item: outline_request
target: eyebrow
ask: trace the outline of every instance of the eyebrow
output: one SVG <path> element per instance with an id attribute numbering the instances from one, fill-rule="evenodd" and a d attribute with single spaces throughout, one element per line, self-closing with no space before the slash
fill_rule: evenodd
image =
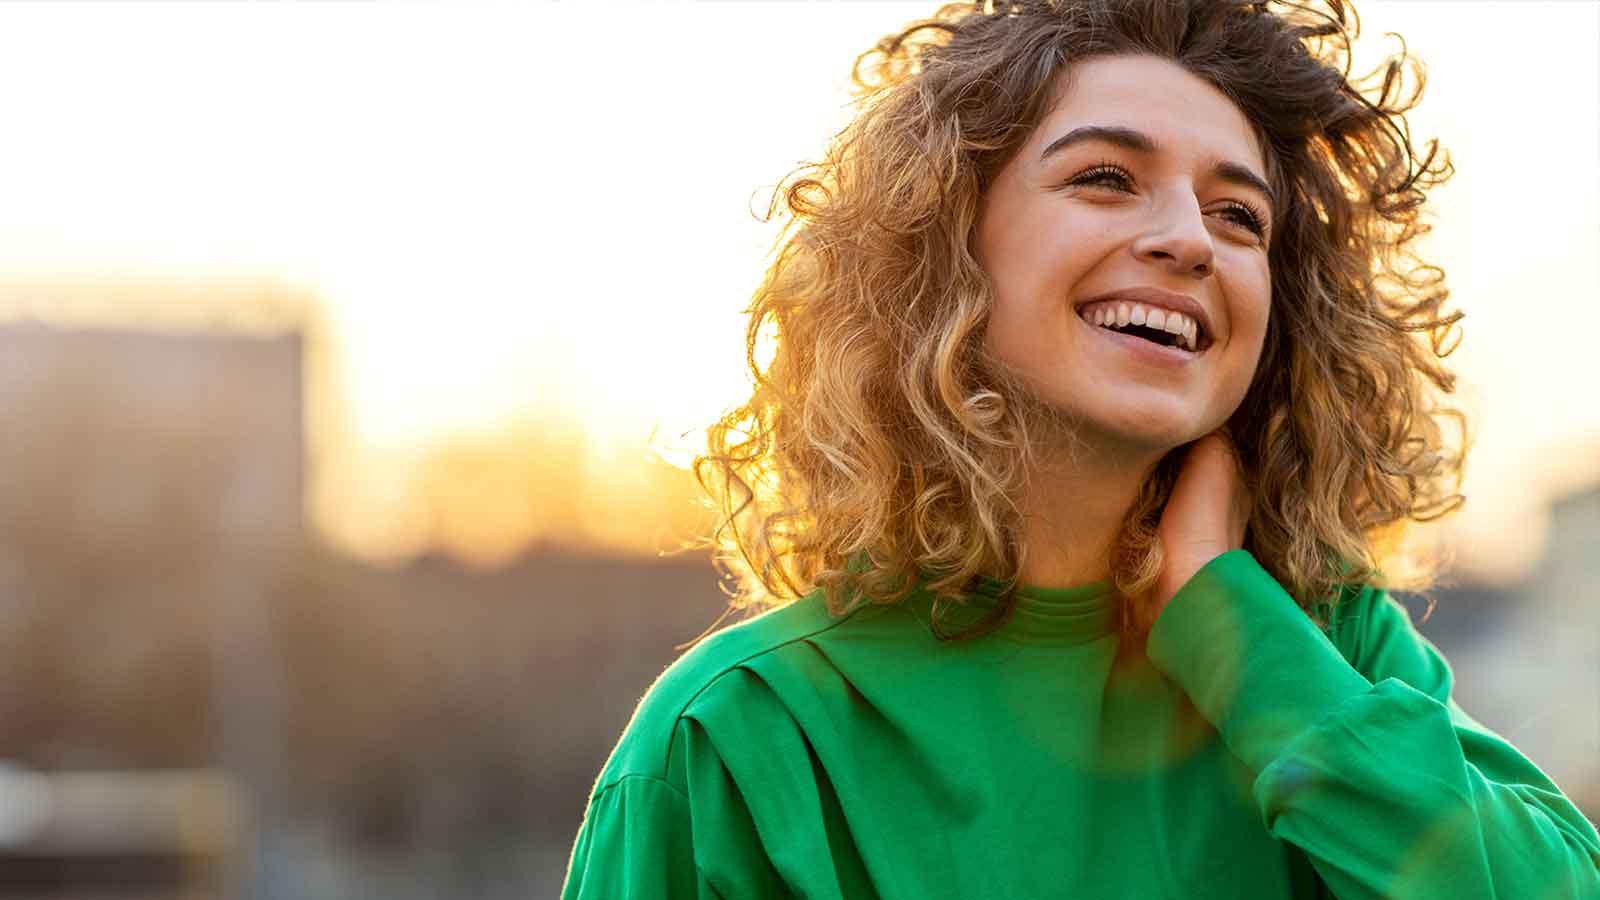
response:
<path id="1" fill-rule="evenodd" d="M 1041 162 L 1056 153 L 1078 143 L 1098 140 L 1144 154 L 1157 154 L 1163 149 L 1155 139 L 1140 131 L 1123 126 L 1085 125 L 1074 129 L 1051 142 L 1040 154 Z M 1219 161 L 1212 167 L 1211 174 L 1219 180 L 1258 191 L 1266 197 L 1273 210 L 1277 208 L 1277 199 L 1270 185 L 1247 166 L 1232 161 Z"/>

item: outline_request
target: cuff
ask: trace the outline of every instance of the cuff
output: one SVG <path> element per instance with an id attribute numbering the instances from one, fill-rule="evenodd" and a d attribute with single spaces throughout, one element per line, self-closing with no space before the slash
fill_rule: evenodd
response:
<path id="1" fill-rule="evenodd" d="M 1344 700 L 1370 691 L 1373 685 L 1344 659 L 1332 642 L 1247 550 L 1237 549 L 1216 556 L 1184 584 L 1159 615 L 1150 632 L 1146 652 L 1152 664 L 1183 689 L 1200 713 L 1216 728 L 1233 753 L 1253 771 L 1260 773 L 1289 741 Z"/>

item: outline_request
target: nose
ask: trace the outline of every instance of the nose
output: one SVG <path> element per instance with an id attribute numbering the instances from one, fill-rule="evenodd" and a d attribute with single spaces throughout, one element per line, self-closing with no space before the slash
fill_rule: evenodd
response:
<path id="1" fill-rule="evenodd" d="M 1132 251 L 1142 260 L 1153 260 L 1168 266 L 1177 274 L 1191 274 L 1201 277 L 1211 274 L 1214 250 L 1210 233 L 1206 227 L 1197 201 L 1185 191 L 1182 196 L 1166 202 L 1154 213 L 1148 230 L 1135 241 Z"/>

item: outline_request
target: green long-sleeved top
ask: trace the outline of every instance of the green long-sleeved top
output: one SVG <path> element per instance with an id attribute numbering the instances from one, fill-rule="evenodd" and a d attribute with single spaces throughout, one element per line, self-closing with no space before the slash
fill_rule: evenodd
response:
<path id="1" fill-rule="evenodd" d="M 595 783 L 570 859 L 562 900 L 807 898 L 811 900 L 1186 898 L 1193 900 L 1424 898 L 1600 898 L 1600 840 L 1594 827 L 1532 762 L 1451 699 L 1452 668 L 1383 589 L 1353 587 L 1322 630 L 1246 550 L 1214 558 L 1177 592 L 1142 643 L 1119 639 L 1106 582 L 1068 588 L 1020 587 L 1016 611 L 999 632 L 973 641 L 941 644 L 929 630 L 931 596 L 920 590 L 896 605 L 867 605 L 835 619 L 817 593 L 720 631 L 679 658 L 647 692 Z M 965 608 L 942 603 L 940 614 L 981 615 L 998 582 L 986 579 Z"/>

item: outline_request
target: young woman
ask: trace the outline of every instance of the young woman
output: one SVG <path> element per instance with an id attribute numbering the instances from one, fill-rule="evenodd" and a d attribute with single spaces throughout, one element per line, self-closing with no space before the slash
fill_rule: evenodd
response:
<path id="1" fill-rule="evenodd" d="M 1453 702 L 1451 668 L 1388 591 L 1428 586 L 1430 572 L 1403 553 L 1405 525 L 1454 510 L 1463 455 L 1445 441 L 1448 336 L 1460 313 L 1444 315 L 1442 273 L 1412 253 L 1427 189 L 1450 177 L 1449 160 L 1415 159 L 1403 120 L 1402 53 L 1373 92 L 1348 79 L 1346 13 L 1234 0 L 1038 0 L 949 5 L 859 59 L 860 110 L 824 159 L 782 190 L 792 218 L 752 307 L 748 346 L 758 388 L 714 429 L 696 473 L 721 504 L 720 559 L 745 579 L 734 607 L 769 609 L 694 646 L 651 687 L 594 786 L 562 894 L 568 900 L 635 898 L 1191 898 L 1600 898 L 1600 840 L 1593 826 L 1534 764 Z M 756 364 L 757 335 L 772 325 L 777 343 L 770 365 Z"/>

